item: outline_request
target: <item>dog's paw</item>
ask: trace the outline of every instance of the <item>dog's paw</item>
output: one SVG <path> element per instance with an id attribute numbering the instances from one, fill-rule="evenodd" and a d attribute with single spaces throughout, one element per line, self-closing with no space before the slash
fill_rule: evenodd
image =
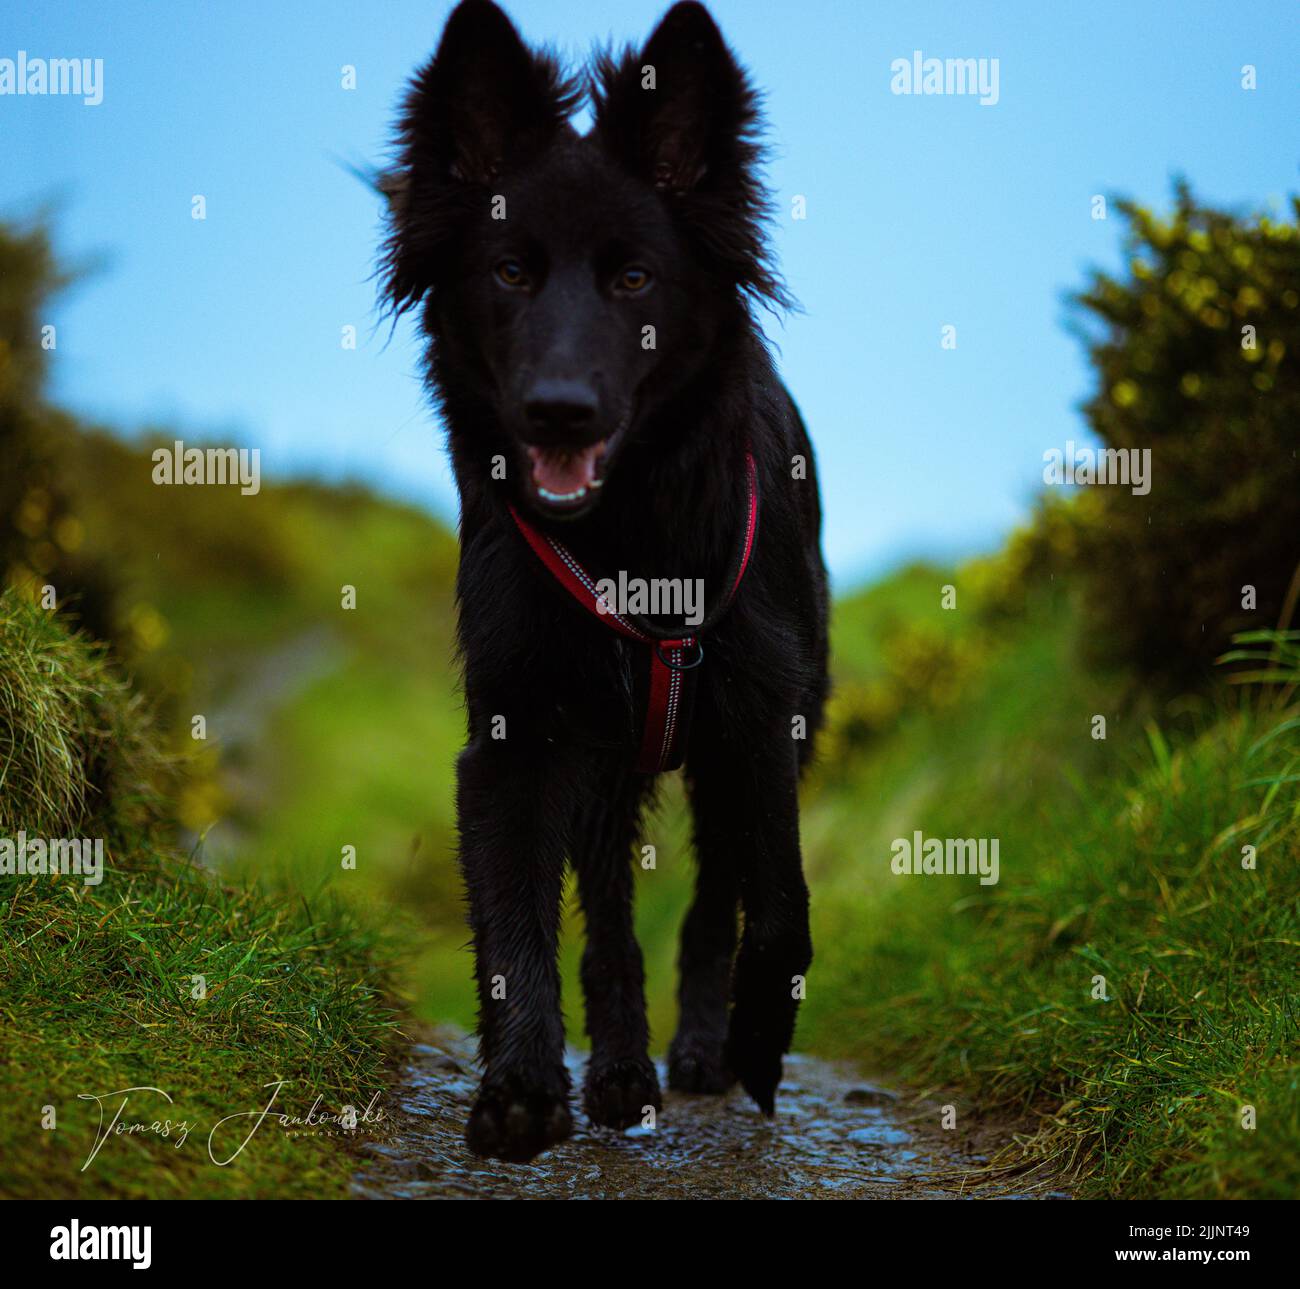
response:
<path id="1" fill-rule="evenodd" d="M 622 1129 L 641 1124 L 648 1108 L 661 1110 L 662 1100 L 657 1074 L 649 1059 L 616 1061 L 606 1064 L 589 1063 L 584 1090 L 584 1107 L 588 1117 L 594 1126 Z"/>
<path id="2" fill-rule="evenodd" d="M 701 1040 L 679 1038 L 671 1045 L 668 1062 L 668 1082 L 671 1089 L 681 1092 L 703 1094 L 720 1094 L 725 1092 L 735 1083 L 735 1076 L 727 1064 L 721 1043 L 711 1043 Z"/>
<path id="3" fill-rule="evenodd" d="M 782 1047 L 760 1028 L 746 1026 L 734 1013 L 725 1049 L 725 1061 L 763 1114 L 771 1118 L 775 1112 L 775 1094 L 782 1076 Z"/>
<path id="4" fill-rule="evenodd" d="M 468 1119 L 466 1139 L 469 1150 L 478 1155 L 498 1158 L 511 1162 L 525 1162 L 571 1136 L 572 1122 L 566 1093 L 527 1087 L 516 1081 L 482 1086 Z"/>

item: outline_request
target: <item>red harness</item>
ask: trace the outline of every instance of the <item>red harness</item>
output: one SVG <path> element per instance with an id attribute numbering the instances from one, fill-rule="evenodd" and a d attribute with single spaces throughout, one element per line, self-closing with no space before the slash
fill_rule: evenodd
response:
<path id="1" fill-rule="evenodd" d="M 704 659 L 700 636 L 722 616 L 732 603 L 751 558 L 757 529 L 758 511 L 757 469 L 751 452 L 745 451 L 747 510 L 745 528 L 727 593 L 691 634 L 669 633 L 642 617 L 615 612 L 597 589 L 598 581 L 562 543 L 535 528 L 512 505 L 508 508 L 517 527 L 543 565 L 565 591 L 609 628 L 644 646 L 648 659 L 641 739 L 635 769 L 646 774 L 677 769 L 683 762 L 694 694 L 694 671 Z"/>

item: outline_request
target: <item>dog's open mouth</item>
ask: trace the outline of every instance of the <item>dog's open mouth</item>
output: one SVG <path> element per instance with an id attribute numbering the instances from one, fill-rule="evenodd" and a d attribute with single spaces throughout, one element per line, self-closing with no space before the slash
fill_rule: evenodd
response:
<path id="1" fill-rule="evenodd" d="M 528 489 L 536 507 L 550 515 L 571 518 L 587 511 L 597 500 L 631 419 L 630 410 L 623 417 L 610 435 L 594 444 L 584 445 L 524 445 L 530 471 Z"/>
<path id="2" fill-rule="evenodd" d="M 564 510 L 577 508 L 586 504 L 603 484 L 602 471 L 610 438 L 582 448 L 528 446 L 526 450 L 532 468 L 531 481 L 536 497 L 549 509 Z"/>

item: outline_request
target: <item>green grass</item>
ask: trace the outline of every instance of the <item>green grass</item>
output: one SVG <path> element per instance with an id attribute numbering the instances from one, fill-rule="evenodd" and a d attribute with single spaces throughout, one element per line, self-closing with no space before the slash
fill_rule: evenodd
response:
<path id="1" fill-rule="evenodd" d="M 394 942 L 382 939 L 320 882 L 286 891 L 222 880 L 159 847 L 165 802 L 158 783 L 170 769 L 135 695 L 107 668 L 100 651 L 66 632 L 59 620 L 9 591 L 0 598 L 0 836 L 104 838 L 106 854 L 102 882 L 90 885 L 75 875 L 0 874 L 0 1072 L 10 1093 L 10 1112 L 0 1119 L 0 1194 L 19 1197 L 343 1195 L 353 1165 L 341 1135 L 291 1133 L 269 1118 L 228 1166 L 218 1168 L 208 1157 L 208 1133 L 219 1119 L 265 1106 L 268 1082 L 286 1080 L 275 1109 L 304 1116 L 319 1093 L 325 1113 L 365 1104 L 385 1080 L 384 1049 L 394 1047 L 394 1018 L 385 1001 Z M 194 1126 L 184 1142 L 151 1134 L 112 1136 L 88 1164 L 99 1130 L 96 1096 L 104 1098 L 104 1122 L 111 1125 L 120 1090 L 146 1085 L 162 1091 L 131 1093 L 121 1122 L 187 1121 Z M 212 1143 L 218 1159 L 232 1155 L 250 1119 L 238 1119 Z"/>
<path id="2" fill-rule="evenodd" d="M 0 1025 L 0 1071 L 10 1092 L 10 1111 L 0 1123 L 0 1194 L 11 1197 L 343 1197 L 354 1165 L 342 1132 L 297 1134 L 268 1118 L 230 1164 L 220 1168 L 209 1159 L 209 1132 L 225 1117 L 263 1108 L 272 1094 L 264 1085 L 285 1079 L 274 1112 L 306 1115 L 318 1094 L 323 1114 L 338 1114 L 347 1103 L 361 1109 L 385 1083 L 384 1048 L 393 1046 L 393 1017 L 384 1002 L 385 979 L 375 964 L 387 952 L 336 899 L 272 898 L 254 888 L 226 886 L 183 862 L 143 855 L 135 872 L 114 868 L 97 889 L 66 879 L 0 878 Z M 110 1093 L 147 1085 L 162 1091 L 131 1093 L 121 1122 L 188 1121 L 194 1128 L 183 1143 L 153 1135 L 112 1136 L 87 1164 L 100 1132 L 98 1103 L 83 1097 L 102 1097 L 106 1126 L 123 1099 Z M 228 1159 L 254 1121 L 243 1117 L 219 1129 L 212 1148 L 217 1159 Z M 206 997 L 193 997 L 197 975 L 206 980 Z M 55 1127 L 43 1127 L 47 1105 L 55 1111 Z"/>

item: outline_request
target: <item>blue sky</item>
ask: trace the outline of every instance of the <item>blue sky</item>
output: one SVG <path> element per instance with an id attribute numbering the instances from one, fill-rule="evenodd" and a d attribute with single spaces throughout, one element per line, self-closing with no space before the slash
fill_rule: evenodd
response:
<path id="1" fill-rule="evenodd" d="M 803 409 L 819 453 L 826 507 L 826 553 L 841 587 L 914 554 L 957 555 L 994 547 L 1038 491 L 1044 450 L 1087 435 L 1076 408 L 1091 386 L 1083 352 L 1065 329 L 1064 292 L 1081 284 L 1087 266 L 1119 264 L 1121 222 L 1092 220 L 1092 194 L 1128 194 L 1163 207 L 1173 174 L 1185 174 L 1200 197 L 1231 206 L 1279 208 L 1296 188 L 1300 114 L 1300 26 L 1291 2 L 882 4 L 869 0 L 715 0 L 711 11 L 768 95 L 780 260 L 804 311 L 771 328 L 784 374 Z M 261 449 L 265 473 L 360 478 L 454 518 L 456 503 L 437 425 L 420 392 L 413 325 L 379 326 L 371 275 L 379 226 L 376 202 L 332 159 L 381 160 L 403 82 L 433 48 L 450 4 L 391 0 L 382 3 L 51 3 L 9 8 L 0 35 L 0 56 L 103 58 L 104 103 L 94 108 L 66 98 L 0 97 L 0 216 L 19 217 L 55 201 L 60 251 L 98 268 L 50 311 L 59 334 L 52 393 L 84 416 L 129 433 L 153 424 Z M 579 58 L 595 39 L 643 40 L 667 4 L 628 0 L 532 0 L 505 6 L 527 37 Z M 999 101 L 891 94 L 891 62 L 917 50 L 929 57 L 999 59 Z M 1240 68 L 1257 66 L 1258 89 L 1242 90 Z M 358 349 L 341 349 L 341 328 L 358 327 Z M 191 219 L 192 195 L 205 195 L 208 219 Z M 957 327 L 957 349 L 940 348 L 942 326 Z M 342 65 L 357 67 L 356 89 L 340 88 Z M 790 218 L 795 195 L 806 198 L 807 219 Z"/>

